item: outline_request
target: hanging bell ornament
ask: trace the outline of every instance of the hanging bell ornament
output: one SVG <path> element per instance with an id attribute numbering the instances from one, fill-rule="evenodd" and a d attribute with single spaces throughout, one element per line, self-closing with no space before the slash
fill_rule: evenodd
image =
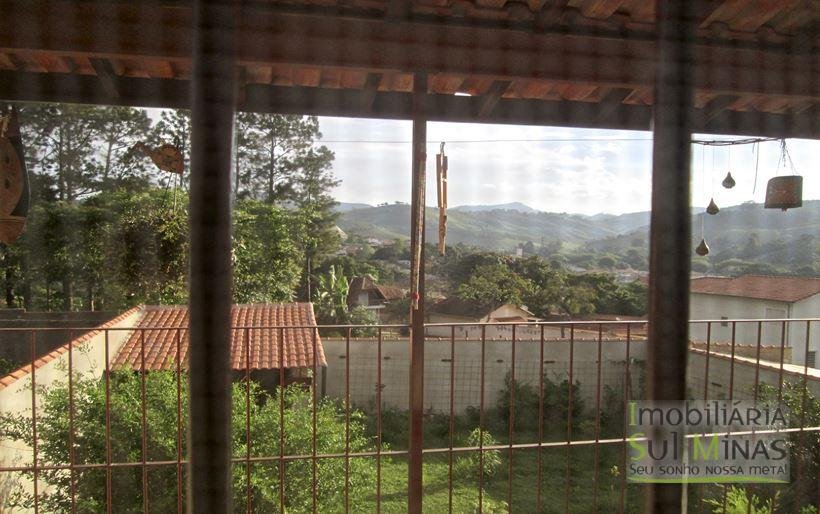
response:
<path id="1" fill-rule="evenodd" d="M 700 256 L 706 256 L 709 252 L 710 251 L 708 246 L 706 243 L 705 239 L 702 238 L 699 244 L 695 249 L 695 253 Z"/>
<path id="2" fill-rule="evenodd" d="M 727 189 L 731 189 L 732 188 L 736 185 L 736 181 L 734 179 L 731 174 L 731 172 L 727 172 L 726 176 L 722 182 L 722 186 Z"/>
<path id="3" fill-rule="evenodd" d="M 803 177 L 798 175 L 792 175 L 771 178 L 767 185 L 766 196 L 764 206 L 766 208 L 779 208 L 785 211 L 790 208 L 802 207 L 802 185 Z"/>
<path id="4" fill-rule="evenodd" d="M 711 215 L 716 215 L 719 211 L 720 210 L 714 201 L 713 197 L 706 209 L 706 212 Z"/>

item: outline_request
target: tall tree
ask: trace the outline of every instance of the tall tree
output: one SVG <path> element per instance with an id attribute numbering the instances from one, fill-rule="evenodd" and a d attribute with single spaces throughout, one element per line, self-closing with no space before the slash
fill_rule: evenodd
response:
<path id="1" fill-rule="evenodd" d="M 60 200 L 71 201 L 99 190 L 99 179 L 102 166 L 95 143 L 101 135 L 103 129 L 95 107 L 60 104 L 34 104 L 24 106 L 21 110 L 21 125 L 27 145 L 27 162 L 32 173 L 54 176 L 57 195 Z"/>
<path id="2" fill-rule="evenodd" d="M 238 113 L 237 118 L 237 158 L 237 175 L 235 188 L 238 184 L 239 195 L 266 201 L 270 203 L 286 200 L 292 200 L 294 195 L 293 183 L 300 166 L 307 164 L 306 157 L 311 153 L 314 141 L 320 138 L 318 118 L 314 116 Z"/>
<path id="3" fill-rule="evenodd" d="M 115 106 L 102 108 L 97 112 L 100 122 L 101 133 L 100 150 L 102 158 L 101 180 L 103 188 L 109 188 L 132 185 L 136 183 L 144 183 L 156 177 L 156 173 L 148 160 L 139 152 L 133 150 L 134 145 L 138 142 L 146 140 L 150 138 L 151 121 L 146 111 L 132 108 Z"/>

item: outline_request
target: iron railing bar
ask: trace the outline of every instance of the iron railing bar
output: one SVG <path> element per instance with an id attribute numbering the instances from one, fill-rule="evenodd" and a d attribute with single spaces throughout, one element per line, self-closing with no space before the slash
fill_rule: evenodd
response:
<path id="1" fill-rule="evenodd" d="M 32 452 L 33 458 L 32 462 L 33 486 L 33 504 L 35 514 L 39 513 L 39 498 L 38 481 L 40 468 L 38 466 L 38 443 L 37 420 L 36 387 L 36 366 L 35 361 L 37 360 L 36 341 L 36 333 L 32 332 L 30 339 L 30 355 L 31 359 L 30 368 L 30 372 L 32 419 Z"/>
<path id="2" fill-rule="evenodd" d="M 601 400 L 602 378 L 602 351 L 603 325 L 599 323 L 598 328 L 597 355 L 596 364 L 596 389 L 595 440 L 600 440 L 601 420 Z M 597 444 L 594 448 L 593 493 L 593 512 L 597 514 L 598 510 L 598 492 L 600 476 L 599 477 L 600 448 Z"/>
<path id="3" fill-rule="evenodd" d="M 565 477 L 565 512 L 568 513 L 570 505 L 571 477 L 571 454 L 570 450 L 572 438 L 572 411 L 573 389 L 573 374 L 574 344 L 575 340 L 574 335 L 575 329 L 575 325 L 570 325 L 570 344 L 568 386 L 567 430 L 565 458 L 566 462 Z"/>
<path id="4" fill-rule="evenodd" d="M 176 378 L 177 400 L 176 404 L 177 426 L 176 442 L 177 458 L 177 510 L 178 514 L 182 514 L 184 506 L 183 504 L 182 467 L 182 405 L 181 395 L 182 391 L 181 375 L 181 344 L 180 329 L 173 330 L 175 334 L 176 354 Z"/>
<path id="5" fill-rule="evenodd" d="M 451 327 L 450 334 L 450 361 L 449 416 L 448 425 L 449 433 L 449 447 L 451 451 L 454 445 L 454 390 L 455 368 L 455 344 L 454 340 L 455 332 L 455 327 Z M 453 452 L 448 453 L 448 513 L 453 513 Z"/>
<path id="6" fill-rule="evenodd" d="M 250 396 L 251 382 L 250 370 L 251 358 L 250 359 L 251 346 L 249 329 L 245 328 L 243 332 L 245 341 L 245 385 L 246 393 L 245 397 L 246 409 L 245 423 L 246 437 L 246 457 L 245 461 L 246 481 L 246 500 L 247 504 L 246 509 L 249 514 L 253 512 L 252 507 L 251 462 L 250 463 L 251 451 L 251 400 Z"/>
<path id="7" fill-rule="evenodd" d="M 513 449 L 515 426 L 515 389 L 516 385 L 515 372 L 516 344 L 516 325 L 512 325 L 512 331 L 511 354 L 511 375 L 510 398 L 509 418 L 508 451 L 508 480 L 507 503 L 508 512 L 512 512 L 513 506 L 512 502 L 513 460 Z"/>
<path id="8" fill-rule="evenodd" d="M 350 411 L 351 407 L 350 400 L 350 345 L 351 329 L 346 330 L 345 351 L 346 356 L 345 361 L 345 450 L 344 473 L 344 512 L 347 514 L 349 510 L 350 464 L 349 458 L 350 448 Z"/>
<path id="9" fill-rule="evenodd" d="M 630 361 L 631 325 L 627 325 L 624 373 L 624 396 L 623 407 L 624 411 L 623 422 L 623 463 L 621 473 L 621 477 L 619 505 L 619 513 L 625 512 L 626 492 L 627 461 L 628 457 L 627 443 L 628 421 L 628 403 L 631 397 L 630 393 L 631 389 Z"/>
<path id="10" fill-rule="evenodd" d="M 107 514 L 111 514 L 113 509 L 113 492 L 112 487 L 113 479 L 111 466 L 112 462 L 111 431 L 111 389 L 110 366 L 110 334 L 107 328 L 104 333 L 105 373 L 105 427 L 106 461 L 106 508 Z"/>
<path id="11" fill-rule="evenodd" d="M 76 502 L 76 475 L 74 467 L 76 463 L 75 446 L 75 415 L 74 392 L 73 341 L 73 330 L 69 329 L 68 334 L 68 379 L 69 415 L 69 459 L 71 467 L 70 474 L 70 492 L 71 510 L 72 514 L 76 514 L 77 509 Z"/>
<path id="12" fill-rule="evenodd" d="M 377 477 L 376 482 L 376 488 L 377 514 L 381 513 L 381 467 L 382 445 L 382 399 L 381 395 L 382 387 L 382 329 L 378 328 L 377 359 L 377 376 L 376 399 L 376 409 L 377 421 L 376 434 L 377 440 L 376 453 L 376 464 L 377 468 L 376 473 Z"/>
<path id="13" fill-rule="evenodd" d="M 145 349 L 145 333 L 143 330 L 140 334 L 140 366 L 141 422 L 141 429 L 142 447 L 141 451 L 142 463 L 142 496 L 143 513 L 149 512 L 148 493 L 148 477 L 147 468 L 145 464 L 147 460 L 147 409 L 146 376 Z"/>
<path id="14" fill-rule="evenodd" d="M 544 400 L 543 396 L 544 388 L 544 327 L 540 326 L 539 357 L 539 398 L 538 439 L 539 443 L 543 441 Z M 536 504 L 536 511 L 541 512 L 543 468 L 543 454 L 542 447 L 539 446 L 537 454 L 537 481 Z"/>
<path id="15" fill-rule="evenodd" d="M 285 390 L 286 386 L 285 379 L 284 356 L 284 329 L 280 329 L 279 332 L 278 344 L 279 368 L 278 372 L 279 376 L 279 447 L 280 459 L 278 463 L 279 485 L 279 506 L 280 514 L 285 514 L 285 463 L 284 459 L 285 453 L 285 433 L 284 410 Z"/>
<path id="16" fill-rule="evenodd" d="M 312 388 L 311 394 L 312 400 L 312 435 L 311 446 L 312 464 L 311 468 L 312 504 L 312 512 L 315 514 L 318 512 L 317 498 L 318 474 L 317 453 L 317 422 L 318 400 L 317 396 L 318 376 L 317 335 L 318 329 L 314 329 L 312 333 L 312 340 L 313 346 L 312 350 L 313 368 L 313 374 L 311 382 Z M 282 351 L 284 351 L 284 344 L 282 344 Z"/>
<path id="17" fill-rule="evenodd" d="M 483 497 L 484 475 L 483 465 L 484 463 L 484 452 L 482 451 L 484 447 L 484 410 L 485 376 L 486 337 L 486 326 L 481 325 L 481 347 L 480 370 L 480 395 L 479 418 L 479 474 L 478 507 L 479 513 L 483 512 Z"/>

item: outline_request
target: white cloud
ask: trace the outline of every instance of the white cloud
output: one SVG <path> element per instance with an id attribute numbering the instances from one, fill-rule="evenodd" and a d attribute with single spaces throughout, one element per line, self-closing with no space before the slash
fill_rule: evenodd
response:
<path id="1" fill-rule="evenodd" d="M 651 201 L 651 134 L 646 132 L 575 129 L 556 127 L 512 126 L 477 124 L 429 123 L 428 128 L 428 175 L 427 204 L 435 205 L 435 155 L 439 149 L 439 141 L 447 141 L 445 148 L 450 164 L 449 205 L 503 203 L 519 201 L 541 210 L 593 214 L 601 212 L 619 213 L 649 210 Z M 326 141 L 399 141 L 391 144 L 367 143 L 326 143 L 336 154 L 335 173 L 343 182 L 334 193 L 340 201 L 372 203 L 410 200 L 412 123 L 403 121 L 320 118 L 320 126 Z M 693 152 L 693 205 L 706 206 L 712 193 L 712 180 L 717 203 L 722 207 L 737 204 L 753 199 L 760 203 L 764 198 L 766 181 L 774 175 L 779 153 L 779 143 L 762 143 L 756 191 L 752 194 L 755 158 L 749 145 L 732 148 L 731 168 L 738 185 L 730 191 L 719 186 L 728 168 L 728 151 L 725 146 L 715 149 L 715 166 L 712 172 L 711 149 L 706 150 L 705 169 L 701 164 L 701 146 L 696 146 Z M 804 199 L 820 199 L 820 176 L 811 173 L 820 145 L 817 141 L 789 140 L 789 149 L 798 172 L 804 176 Z M 596 139 L 601 141 L 565 141 L 571 139 Z M 503 140 L 495 142 L 466 142 L 478 140 Z M 553 141 L 509 141 L 546 139 Z"/>

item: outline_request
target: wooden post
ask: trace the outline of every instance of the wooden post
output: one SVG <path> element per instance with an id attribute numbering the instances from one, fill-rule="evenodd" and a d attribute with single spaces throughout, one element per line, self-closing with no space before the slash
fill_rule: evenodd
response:
<path id="1" fill-rule="evenodd" d="M 424 215 L 425 203 L 424 199 L 426 148 L 426 110 L 427 78 L 426 74 L 418 73 L 414 77 L 413 94 L 412 179 L 411 220 L 411 273 L 418 269 L 418 275 L 415 280 L 416 286 L 411 292 L 414 296 L 412 303 L 410 316 L 411 322 L 411 350 L 409 400 L 410 408 L 410 427 L 408 482 L 408 514 L 420 514 L 422 510 L 423 418 L 424 360 L 424 264 L 425 260 L 424 243 Z"/>
<path id="2" fill-rule="evenodd" d="M 687 357 L 691 247 L 690 174 L 691 121 L 693 98 L 693 73 L 691 44 L 693 36 L 693 2 L 681 0 L 657 1 L 659 41 L 658 67 L 655 87 L 652 198 L 650 238 L 649 335 L 648 355 L 649 393 L 652 400 L 684 400 Z M 651 484 L 648 490 L 646 512 L 682 513 L 685 488 L 680 484 Z"/>
<path id="3" fill-rule="evenodd" d="M 198 0 L 195 4 L 192 91 L 192 121 L 190 215 L 190 235 L 191 239 L 189 311 L 190 363 L 189 483 L 187 508 L 190 513 L 232 513 L 230 469 L 231 445 L 230 325 L 231 303 L 231 155 L 235 94 L 234 13 L 231 2 L 223 0 Z"/>

